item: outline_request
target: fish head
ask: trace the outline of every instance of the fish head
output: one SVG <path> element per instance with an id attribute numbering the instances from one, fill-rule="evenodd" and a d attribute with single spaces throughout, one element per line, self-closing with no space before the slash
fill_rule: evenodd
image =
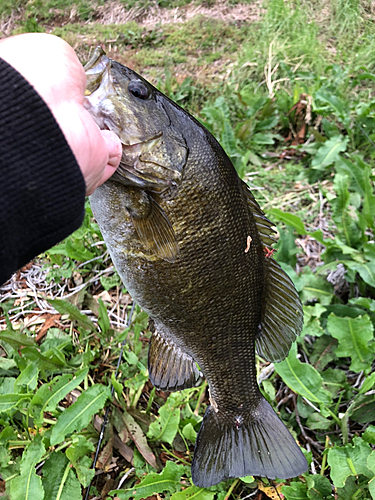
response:
<path id="1" fill-rule="evenodd" d="M 85 101 L 84 105 L 94 119 L 100 129 L 113 131 L 121 140 L 123 152 L 120 165 L 112 179 L 127 186 L 134 186 L 159 191 L 181 182 L 184 167 L 187 159 L 188 149 L 183 135 L 168 114 L 168 109 L 162 103 L 166 98 L 150 84 L 132 70 L 108 58 L 102 49 L 98 48 L 85 67 L 87 81 Z"/>

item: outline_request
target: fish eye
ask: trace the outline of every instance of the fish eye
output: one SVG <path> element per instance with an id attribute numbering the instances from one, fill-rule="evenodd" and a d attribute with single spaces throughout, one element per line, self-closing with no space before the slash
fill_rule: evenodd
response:
<path id="1" fill-rule="evenodd" d="M 130 81 L 128 85 L 128 91 L 135 97 L 140 99 L 145 100 L 149 97 L 150 93 L 149 89 L 143 82 L 139 81 Z"/>

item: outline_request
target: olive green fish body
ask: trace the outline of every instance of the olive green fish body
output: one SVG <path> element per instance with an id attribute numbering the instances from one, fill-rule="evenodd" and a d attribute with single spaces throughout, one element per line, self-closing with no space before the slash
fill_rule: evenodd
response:
<path id="1" fill-rule="evenodd" d="M 210 382 L 211 393 L 217 395 L 215 401 L 230 401 L 234 398 L 243 403 L 245 397 L 253 398 L 248 389 L 255 376 L 248 367 L 254 365 L 243 353 L 248 350 L 252 360 L 254 348 L 249 347 L 249 339 L 255 340 L 259 324 L 264 275 L 263 265 L 264 257 L 263 247 L 237 175 L 225 156 L 214 154 L 211 145 L 196 144 L 189 148 L 189 161 L 177 193 L 169 200 L 167 192 L 158 196 L 159 205 L 172 223 L 181 256 L 171 263 L 156 256 L 142 247 L 127 210 L 126 188 L 114 182 L 108 182 L 97 190 L 91 198 L 91 203 L 116 267 L 133 297 L 152 317 L 158 330 L 162 332 L 196 361 Z M 248 235 L 252 238 L 250 249 L 245 253 Z M 200 157 L 204 154 L 206 171 L 202 169 Z M 190 202 L 197 199 L 197 209 L 193 210 Z M 237 369 L 233 374 L 233 362 L 237 355 Z M 211 349 L 216 353 L 207 352 L 207 342 L 211 342 Z M 118 214 L 108 221 L 107 213 Z M 218 157 L 226 160 L 219 163 Z"/>
<path id="2" fill-rule="evenodd" d="M 272 241 L 272 228 L 246 186 L 239 178 L 229 159 L 212 135 L 193 118 L 133 72 L 107 59 L 107 78 L 113 78 L 112 101 L 115 87 L 118 113 L 132 117 L 138 124 L 127 138 L 125 128 L 120 130 L 121 115 L 115 117 L 115 131 L 125 144 L 124 163 L 117 176 L 108 181 L 91 196 L 92 207 L 116 268 L 132 296 L 152 318 L 154 326 L 149 355 L 150 378 L 158 388 L 174 390 L 194 385 L 200 376 L 196 363 L 208 381 L 211 403 L 206 412 L 197 440 L 192 467 L 193 482 L 201 486 L 209 486 L 227 478 L 251 475 L 286 478 L 301 474 L 307 467 L 306 461 L 289 432 L 260 393 L 257 383 L 254 345 L 262 356 L 272 361 L 284 358 L 302 325 L 301 303 L 292 283 L 274 260 L 265 254 Z M 97 86 L 90 91 L 88 109 L 101 125 L 103 109 L 98 112 L 95 102 Z M 109 113 L 105 127 L 111 122 Z"/>

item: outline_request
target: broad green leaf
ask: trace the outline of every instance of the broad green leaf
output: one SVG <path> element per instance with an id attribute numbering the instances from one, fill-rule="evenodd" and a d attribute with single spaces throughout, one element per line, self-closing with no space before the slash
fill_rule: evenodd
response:
<path id="1" fill-rule="evenodd" d="M 89 317 L 81 313 L 78 307 L 65 300 L 59 299 L 49 299 L 48 302 L 61 314 L 68 314 L 70 319 L 76 321 L 78 325 L 87 330 L 92 331 L 96 331 L 96 327 Z"/>
<path id="2" fill-rule="evenodd" d="M 81 486 L 75 474 L 67 457 L 61 452 L 56 452 L 51 454 L 50 458 L 46 462 L 42 469 L 43 473 L 43 485 L 45 492 L 45 500 L 82 500 Z"/>
<path id="3" fill-rule="evenodd" d="M 307 363 L 303 363 L 297 359 L 297 345 L 294 343 L 287 358 L 283 361 L 279 363 L 275 363 L 275 371 L 280 375 L 283 380 L 293 391 L 309 400 L 310 402 L 317 403 L 329 404 L 331 401 L 330 393 L 322 388 L 322 378 L 315 368 Z"/>
<path id="4" fill-rule="evenodd" d="M 207 490 L 206 488 L 202 488 L 195 486 L 191 486 L 182 491 L 174 493 L 171 497 L 171 500 L 211 500 L 215 497 L 215 493 Z"/>
<path id="5" fill-rule="evenodd" d="M 106 335 L 110 329 L 110 321 L 109 321 L 107 309 L 102 299 L 100 297 L 99 300 L 99 314 L 98 323 L 100 327 L 101 331 L 103 335 Z"/>
<path id="6" fill-rule="evenodd" d="M 373 500 L 375 500 L 375 477 L 369 481 L 369 491 Z"/>
<path id="7" fill-rule="evenodd" d="M 0 340 L 4 341 L 10 345 L 15 349 L 18 349 L 23 346 L 31 346 L 35 345 L 35 340 L 25 335 L 18 332 L 14 331 L 5 330 L 5 331 L 0 332 Z"/>
<path id="8" fill-rule="evenodd" d="M 86 488 L 95 475 L 95 470 L 91 468 L 92 464 L 92 459 L 85 454 L 95 451 L 95 447 L 91 441 L 88 441 L 85 436 L 81 435 L 72 435 L 72 443 L 66 451 L 66 456 L 71 462 L 76 471 L 79 482 Z"/>
<path id="9" fill-rule="evenodd" d="M 17 391 L 17 390 L 21 391 L 23 390 L 28 393 L 33 391 L 36 387 L 38 382 L 38 375 L 39 371 L 38 367 L 33 364 L 29 364 L 21 373 L 16 380 L 14 387 L 14 390 Z"/>
<path id="10" fill-rule="evenodd" d="M 87 375 L 89 370 L 87 367 L 83 369 L 78 371 L 73 379 L 69 380 L 71 376 L 67 376 L 65 375 L 60 378 L 57 383 L 52 386 L 49 391 L 49 397 L 44 400 L 44 411 L 53 411 L 61 400 L 65 398 L 67 394 L 68 394 L 79 386 L 83 382 Z"/>
<path id="11" fill-rule="evenodd" d="M 16 379 L 13 377 L 5 377 L 1 379 L 0 380 L 0 395 L 5 395 L 14 393 L 14 386 Z"/>
<path id="12" fill-rule="evenodd" d="M 252 141 L 256 144 L 267 144 L 271 145 L 274 144 L 275 140 L 276 134 L 268 133 L 255 133 L 252 138 Z"/>
<path id="13" fill-rule="evenodd" d="M 349 444 L 343 447 L 337 447 L 329 449 L 327 461 L 331 469 L 331 478 L 335 487 L 344 487 L 346 481 L 349 476 L 358 476 L 359 474 L 363 474 L 367 477 L 372 478 L 373 475 L 367 466 L 367 459 L 372 451 L 370 445 L 358 437 L 353 437 L 353 444 Z"/>
<path id="14" fill-rule="evenodd" d="M 359 372 L 370 367 L 373 360 L 373 354 L 367 344 L 373 339 L 373 325 L 369 317 L 365 314 L 364 316 L 355 318 L 345 317 L 339 317 L 331 313 L 328 318 L 327 323 L 327 328 L 332 337 L 336 338 L 339 344 L 334 353 L 339 357 L 350 357 L 352 362 L 349 369 L 355 372 Z"/>
<path id="15" fill-rule="evenodd" d="M 63 441 L 66 436 L 72 432 L 79 431 L 86 427 L 89 423 L 93 415 L 103 408 L 106 401 L 110 396 L 110 389 L 98 384 L 91 387 L 82 393 L 74 404 L 69 407 L 61 414 L 52 430 L 51 439 L 51 446 L 55 445 Z"/>
<path id="16" fill-rule="evenodd" d="M 323 380 L 323 385 L 331 394 L 332 398 L 336 398 L 341 390 L 349 388 L 345 371 L 338 369 L 329 368 L 321 373 Z"/>
<path id="17" fill-rule="evenodd" d="M 367 465 L 368 469 L 370 469 L 374 474 L 375 476 L 375 450 L 373 450 L 367 458 Z"/>
<path id="18" fill-rule="evenodd" d="M 313 345 L 313 352 L 310 356 L 309 361 L 319 373 L 324 370 L 325 366 L 336 358 L 336 356 L 334 352 L 338 344 L 337 340 L 328 335 L 323 335 L 316 339 Z"/>
<path id="19" fill-rule="evenodd" d="M 350 209 L 349 205 L 350 201 L 349 180 L 348 175 L 336 174 L 334 180 L 334 189 L 337 196 L 334 201 L 333 206 L 333 218 L 337 226 L 339 231 L 344 238 L 344 243 L 349 246 L 348 253 L 352 253 L 352 247 L 354 250 L 361 235 L 361 233 L 356 222 L 358 218 L 357 213 Z"/>
<path id="20" fill-rule="evenodd" d="M 307 495 L 309 499 L 314 500 L 332 500 L 332 487 L 330 482 L 328 478 L 319 474 L 311 475 L 306 476 L 306 483 L 308 487 Z"/>
<path id="21" fill-rule="evenodd" d="M 95 451 L 95 448 L 92 442 L 88 440 L 85 436 L 81 435 L 76 435 L 78 436 L 72 435 L 72 443 L 66 451 L 66 455 L 71 462 L 76 462 L 89 452 Z"/>
<path id="22" fill-rule="evenodd" d="M 269 212 L 269 217 L 285 223 L 287 225 L 292 226 L 296 230 L 299 235 L 306 235 L 307 233 L 303 222 L 300 217 L 296 216 L 296 215 L 285 212 L 279 209 L 271 209 Z"/>
<path id="23" fill-rule="evenodd" d="M 148 438 L 158 441 L 163 441 L 172 444 L 173 441 L 177 433 L 180 420 L 180 410 L 173 405 L 174 397 L 173 393 L 166 401 L 165 405 L 161 406 L 159 410 L 159 417 L 155 421 L 151 423 L 147 435 Z"/>
<path id="24" fill-rule="evenodd" d="M 346 151 L 347 145 L 349 138 L 340 135 L 328 140 L 320 146 L 311 164 L 313 169 L 320 170 L 324 170 L 327 166 L 331 165 L 336 162 L 339 157 L 339 153 Z"/>
<path id="25" fill-rule="evenodd" d="M 183 427 L 182 432 L 183 436 L 187 439 L 193 443 L 195 443 L 197 435 L 197 433 L 191 423 L 189 423 Z"/>
<path id="26" fill-rule="evenodd" d="M 222 131 L 221 140 L 221 144 L 226 152 L 230 157 L 234 157 L 238 156 L 238 150 L 233 128 L 230 122 L 225 118 L 224 121 L 224 127 Z"/>
<path id="27" fill-rule="evenodd" d="M 331 91 L 326 90 L 321 88 L 316 92 L 315 97 L 315 101 L 320 101 L 329 105 L 332 109 L 334 113 L 338 116 L 345 126 L 349 126 L 350 122 L 350 112 L 349 107 L 347 101 L 343 101 L 340 97 Z"/>
<path id="28" fill-rule="evenodd" d="M 83 246 L 81 241 L 75 241 L 71 238 L 68 238 L 65 242 L 65 249 L 68 257 L 81 262 L 84 262 L 93 258 L 95 254 L 87 249 Z"/>
<path id="29" fill-rule="evenodd" d="M 22 354 L 24 358 L 36 364 L 40 370 L 50 370 L 54 371 L 58 368 L 59 369 L 66 366 L 64 355 L 56 349 L 51 349 L 43 354 L 34 346 L 30 347 L 26 347 L 22 350 Z"/>
<path id="30" fill-rule="evenodd" d="M 114 274 L 109 276 L 104 275 L 99 278 L 102 285 L 105 290 L 107 291 L 117 286 L 121 286 L 122 282 L 120 277 L 117 272 L 114 272 Z"/>
<path id="31" fill-rule="evenodd" d="M 38 389 L 33 398 L 30 405 L 30 410 L 39 425 L 42 421 L 44 412 L 48 411 L 50 412 L 55 410 L 58 403 L 63 399 L 72 391 L 77 388 L 86 377 L 88 372 L 88 368 L 86 368 L 77 372 L 76 376 L 72 381 L 72 375 L 68 374 L 54 378 L 51 382 L 43 385 Z"/>
<path id="32" fill-rule="evenodd" d="M 279 231 L 279 239 L 275 248 L 277 251 L 276 255 L 276 259 L 280 264 L 285 263 L 289 265 L 293 268 L 295 267 L 297 260 L 296 255 L 301 251 L 297 247 L 295 241 L 295 236 L 293 228 L 290 226 L 286 226 L 284 229 L 280 228 Z"/>
<path id="33" fill-rule="evenodd" d="M 307 491 L 307 485 L 303 483 L 299 482 L 293 482 L 288 486 L 283 486 L 281 491 L 284 496 L 285 496 L 285 500 L 308 500 Z"/>
<path id="34" fill-rule="evenodd" d="M 373 262 L 367 262 L 364 264 L 354 264 L 350 263 L 350 269 L 352 269 L 358 272 L 362 279 L 369 285 L 375 288 L 375 261 L 371 261 Z"/>
<path id="35" fill-rule="evenodd" d="M 18 373 L 17 365 L 13 359 L 6 358 L 2 357 L 0 357 L 0 374 L 3 375 L 14 375 L 17 371 Z"/>
<path id="36" fill-rule="evenodd" d="M 347 174 L 354 180 L 356 190 L 359 192 L 363 200 L 363 213 L 369 226 L 373 228 L 375 216 L 375 197 L 373 191 L 371 180 L 371 166 L 365 163 L 362 159 L 355 155 L 353 162 L 341 156 L 339 161 L 336 165 L 336 170 L 345 172 Z"/>
<path id="37" fill-rule="evenodd" d="M 117 396 L 121 397 L 122 396 L 123 386 L 116 378 L 114 372 L 112 372 L 111 377 L 111 382 L 117 395 Z"/>
<path id="38" fill-rule="evenodd" d="M 78 462 L 74 462 L 73 465 L 76 471 L 79 482 L 86 488 L 91 482 L 95 475 L 95 469 L 92 469 L 92 459 L 87 456 L 83 456 Z"/>
<path id="39" fill-rule="evenodd" d="M 375 444 L 375 427 L 374 425 L 370 425 L 365 431 L 362 436 L 363 440 L 371 444 Z"/>
<path id="40" fill-rule="evenodd" d="M 18 403 L 23 401 L 27 399 L 31 399 L 32 395 L 33 394 L 6 394 L 4 395 L 0 395 L 0 413 L 8 410 L 18 405 Z"/>
<path id="41" fill-rule="evenodd" d="M 313 430 L 317 429 L 322 430 L 326 430 L 330 428 L 334 422 L 333 421 L 322 416 L 320 413 L 314 412 L 308 418 L 306 422 L 307 429 L 308 428 Z"/>
<path id="42" fill-rule="evenodd" d="M 41 478 L 36 474 L 35 467 L 45 452 L 45 449 L 40 436 L 36 436 L 32 442 L 28 445 L 23 454 L 20 466 L 20 475 L 19 475 L 10 481 L 10 496 L 12 500 L 43 500 L 45 496 Z"/>
<path id="43" fill-rule="evenodd" d="M 154 473 L 150 473 L 138 484 L 137 484 L 132 488 L 125 490 L 116 490 L 110 493 L 114 496 L 115 495 L 122 500 L 143 500 L 146 498 L 155 494 L 166 492 L 172 493 L 181 489 L 181 485 L 180 480 L 185 471 L 185 467 L 170 461 L 167 461 L 164 469 L 160 474 Z"/>
<path id="44" fill-rule="evenodd" d="M 358 394 L 354 399 L 354 400 L 347 410 L 348 416 L 354 421 L 362 423 L 373 423 L 375 420 L 375 396 L 370 390 L 370 394 Z"/>
<path id="45" fill-rule="evenodd" d="M 84 456 L 77 462 L 73 462 L 73 466 L 77 474 L 78 480 L 85 489 L 94 478 L 95 474 L 95 469 L 92 469 L 92 460 L 88 456 Z"/>
<path id="46" fill-rule="evenodd" d="M 360 389 L 359 394 L 363 394 L 372 389 L 372 388 L 375 384 L 375 372 L 373 372 L 373 373 L 366 377 Z"/>
<path id="47" fill-rule="evenodd" d="M 246 476 L 244 477 L 240 477 L 241 481 L 242 481 L 247 484 L 253 483 L 254 481 L 254 477 L 252 476 Z"/>
<path id="48" fill-rule="evenodd" d="M 333 288 L 331 284 L 327 282 L 327 280 L 321 276 L 312 273 L 309 268 L 304 268 L 303 273 L 294 281 L 297 288 L 301 292 L 300 296 L 302 303 L 312 302 L 318 300 L 321 305 L 329 305 L 334 295 L 333 292 Z"/>

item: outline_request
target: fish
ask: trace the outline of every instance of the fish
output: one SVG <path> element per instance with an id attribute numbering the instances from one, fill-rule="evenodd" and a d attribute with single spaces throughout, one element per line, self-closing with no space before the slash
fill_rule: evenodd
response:
<path id="1" fill-rule="evenodd" d="M 303 314 L 301 302 L 293 283 L 273 257 L 274 227 L 264 214 L 246 183 L 241 180 L 229 158 L 212 134 L 192 116 L 132 70 L 109 58 L 102 49 L 98 49 L 85 67 L 87 82 L 85 106 L 100 128 L 115 131 L 123 146 L 121 163 L 115 174 L 91 195 L 90 202 L 113 262 L 128 291 L 151 319 L 151 336 L 148 357 L 149 378 L 156 388 L 171 391 L 194 387 L 204 375 L 208 383 L 210 400 L 197 436 L 191 468 L 193 484 L 202 487 L 209 487 L 225 480 L 249 475 L 284 479 L 297 476 L 307 471 L 307 462 L 298 444 L 262 394 L 257 383 L 256 353 L 267 361 L 276 362 L 284 359 L 302 328 Z"/>

